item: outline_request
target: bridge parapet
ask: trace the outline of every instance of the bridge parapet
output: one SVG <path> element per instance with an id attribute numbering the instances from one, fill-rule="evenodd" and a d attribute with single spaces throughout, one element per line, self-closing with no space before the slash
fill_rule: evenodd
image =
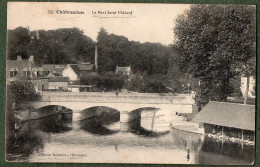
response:
<path id="1" fill-rule="evenodd" d="M 97 103 L 122 103 L 143 104 L 194 104 L 194 100 L 191 95 L 175 95 L 169 94 L 147 93 L 119 93 L 117 96 L 115 93 L 111 92 L 57 92 L 44 92 L 42 93 L 41 94 L 41 101 L 46 102 L 87 102 L 92 103 L 90 102 Z"/>

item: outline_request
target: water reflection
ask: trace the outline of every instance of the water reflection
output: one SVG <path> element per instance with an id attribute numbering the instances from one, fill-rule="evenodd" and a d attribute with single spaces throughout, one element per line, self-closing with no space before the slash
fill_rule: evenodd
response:
<path id="1" fill-rule="evenodd" d="M 167 134 L 171 131 L 167 130 L 169 131 L 157 132 L 152 130 L 148 130 L 145 128 L 141 126 L 141 124 L 145 124 L 145 120 L 142 121 L 142 118 L 138 118 L 140 119 L 135 119 L 135 120 L 128 123 L 120 123 L 120 130 L 124 132 L 131 132 L 133 134 L 138 135 L 144 137 L 159 137 Z M 154 126 L 154 124 L 151 125 Z M 142 122 L 144 123 L 141 123 Z M 147 125 L 147 122 L 146 123 Z"/>
<path id="2" fill-rule="evenodd" d="M 7 142 L 7 154 L 6 159 L 9 161 L 22 160 L 26 160 L 36 149 L 36 151 L 43 148 L 44 146 L 44 141 L 50 136 L 43 133 L 64 133 L 69 131 L 72 130 L 72 114 L 58 114 L 56 115 L 55 115 L 36 120 L 32 120 L 24 122 L 20 124 L 19 123 L 19 127 L 12 136 Z"/>
<path id="3" fill-rule="evenodd" d="M 116 133 L 119 132 L 119 129 L 111 129 L 107 128 L 110 127 L 107 125 L 110 125 L 119 121 L 120 119 L 120 112 L 112 109 L 96 107 L 94 108 L 87 109 L 87 112 L 100 112 L 102 113 L 98 116 L 92 117 L 79 122 L 80 129 L 81 129 L 89 133 L 96 135 L 111 135 Z"/>
<path id="4" fill-rule="evenodd" d="M 187 151 L 187 161 L 193 164 L 203 164 L 220 165 L 220 164 L 224 165 L 239 164 L 248 165 L 254 163 L 254 154 L 255 148 L 251 145 L 242 145 L 242 143 L 229 142 L 207 137 L 202 135 L 176 130 L 173 130 L 171 133 L 175 145 L 179 148 Z"/>
<path id="5" fill-rule="evenodd" d="M 92 117 L 94 118 L 90 118 L 83 121 L 80 121 L 80 128 L 87 132 L 88 132 L 95 135 L 111 135 L 116 133 L 120 131 L 118 130 L 111 130 L 105 126 L 104 122 L 101 121 L 103 120 L 98 117 Z"/>
<path id="6" fill-rule="evenodd" d="M 242 143 L 233 142 L 225 141 L 214 139 L 207 137 L 206 136 L 202 146 L 201 151 L 199 154 L 200 159 L 203 159 L 204 164 L 205 163 L 212 164 L 216 164 L 220 161 L 225 164 L 252 164 L 254 161 L 254 156 L 255 150 L 253 145 L 246 145 Z M 240 160 L 236 162 L 230 161 L 223 161 L 223 156 L 225 156 L 230 157 L 227 159 L 237 159 Z M 206 156 L 204 155 L 211 156 L 213 161 L 209 161 L 206 159 L 202 157 Z"/>
<path id="7" fill-rule="evenodd" d="M 173 129 L 171 133 L 174 143 L 178 148 L 186 151 L 186 156 L 187 162 L 189 162 L 191 164 L 197 164 L 198 162 L 198 153 L 200 152 L 202 145 L 204 141 L 204 136 L 202 135 L 192 133 Z"/>
<path id="8" fill-rule="evenodd" d="M 58 114 L 50 117 L 49 117 L 37 120 L 38 121 L 32 121 L 30 122 L 34 122 L 36 127 L 34 127 L 44 132 L 51 133 L 64 133 L 68 131 L 72 130 L 72 114 Z"/>

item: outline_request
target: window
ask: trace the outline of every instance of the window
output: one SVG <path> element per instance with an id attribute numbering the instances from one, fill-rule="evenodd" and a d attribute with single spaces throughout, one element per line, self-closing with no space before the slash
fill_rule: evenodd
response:
<path id="1" fill-rule="evenodd" d="M 29 77 L 31 75 L 31 71 L 27 68 L 25 68 L 22 72 L 22 76 L 27 77 Z"/>
<path id="2" fill-rule="evenodd" d="M 9 71 L 10 73 L 10 77 L 13 78 L 18 74 L 18 72 L 17 68 L 13 68 Z"/>

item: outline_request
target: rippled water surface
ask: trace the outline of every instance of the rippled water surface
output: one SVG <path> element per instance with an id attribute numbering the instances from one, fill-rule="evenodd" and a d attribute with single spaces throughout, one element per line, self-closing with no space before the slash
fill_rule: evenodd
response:
<path id="1" fill-rule="evenodd" d="M 254 160 L 254 146 L 243 145 L 240 143 L 233 143 L 223 142 L 208 138 L 201 135 L 175 130 L 170 127 L 170 121 L 173 116 L 161 111 L 156 112 L 155 118 L 153 122 L 154 111 L 142 111 L 142 118 L 129 123 L 119 123 L 119 113 L 114 113 L 111 120 L 111 116 L 103 115 L 78 122 L 72 122 L 72 114 L 62 114 L 25 122 L 20 129 L 18 140 L 15 145 L 11 146 L 8 152 L 7 159 L 10 161 L 49 162 L 84 162 L 102 163 L 106 162 L 115 163 L 153 163 L 210 164 L 251 164 Z"/>

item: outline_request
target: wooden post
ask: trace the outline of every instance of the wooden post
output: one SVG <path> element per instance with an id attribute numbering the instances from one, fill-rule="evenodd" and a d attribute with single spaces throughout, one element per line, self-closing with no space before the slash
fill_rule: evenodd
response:
<path id="1" fill-rule="evenodd" d="M 222 126 L 222 139 L 224 139 L 224 126 Z"/>
<path id="2" fill-rule="evenodd" d="M 242 140 L 241 145 L 243 151 L 244 139 L 244 130 L 242 128 Z"/>
<path id="3" fill-rule="evenodd" d="M 155 117 L 156 111 L 155 109 L 153 116 L 152 123 L 151 130 L 153 130 Z"/>
<path id="4" fill-rule="evenodd" d="M 244 132 L 242 128 L 242 142 L 244 142 Z"/>
<path id="5" fill-rule="evenodd" d="M 222 149 L 223 151 L 224 139 L 224 127 L 222 125 Z"/>

